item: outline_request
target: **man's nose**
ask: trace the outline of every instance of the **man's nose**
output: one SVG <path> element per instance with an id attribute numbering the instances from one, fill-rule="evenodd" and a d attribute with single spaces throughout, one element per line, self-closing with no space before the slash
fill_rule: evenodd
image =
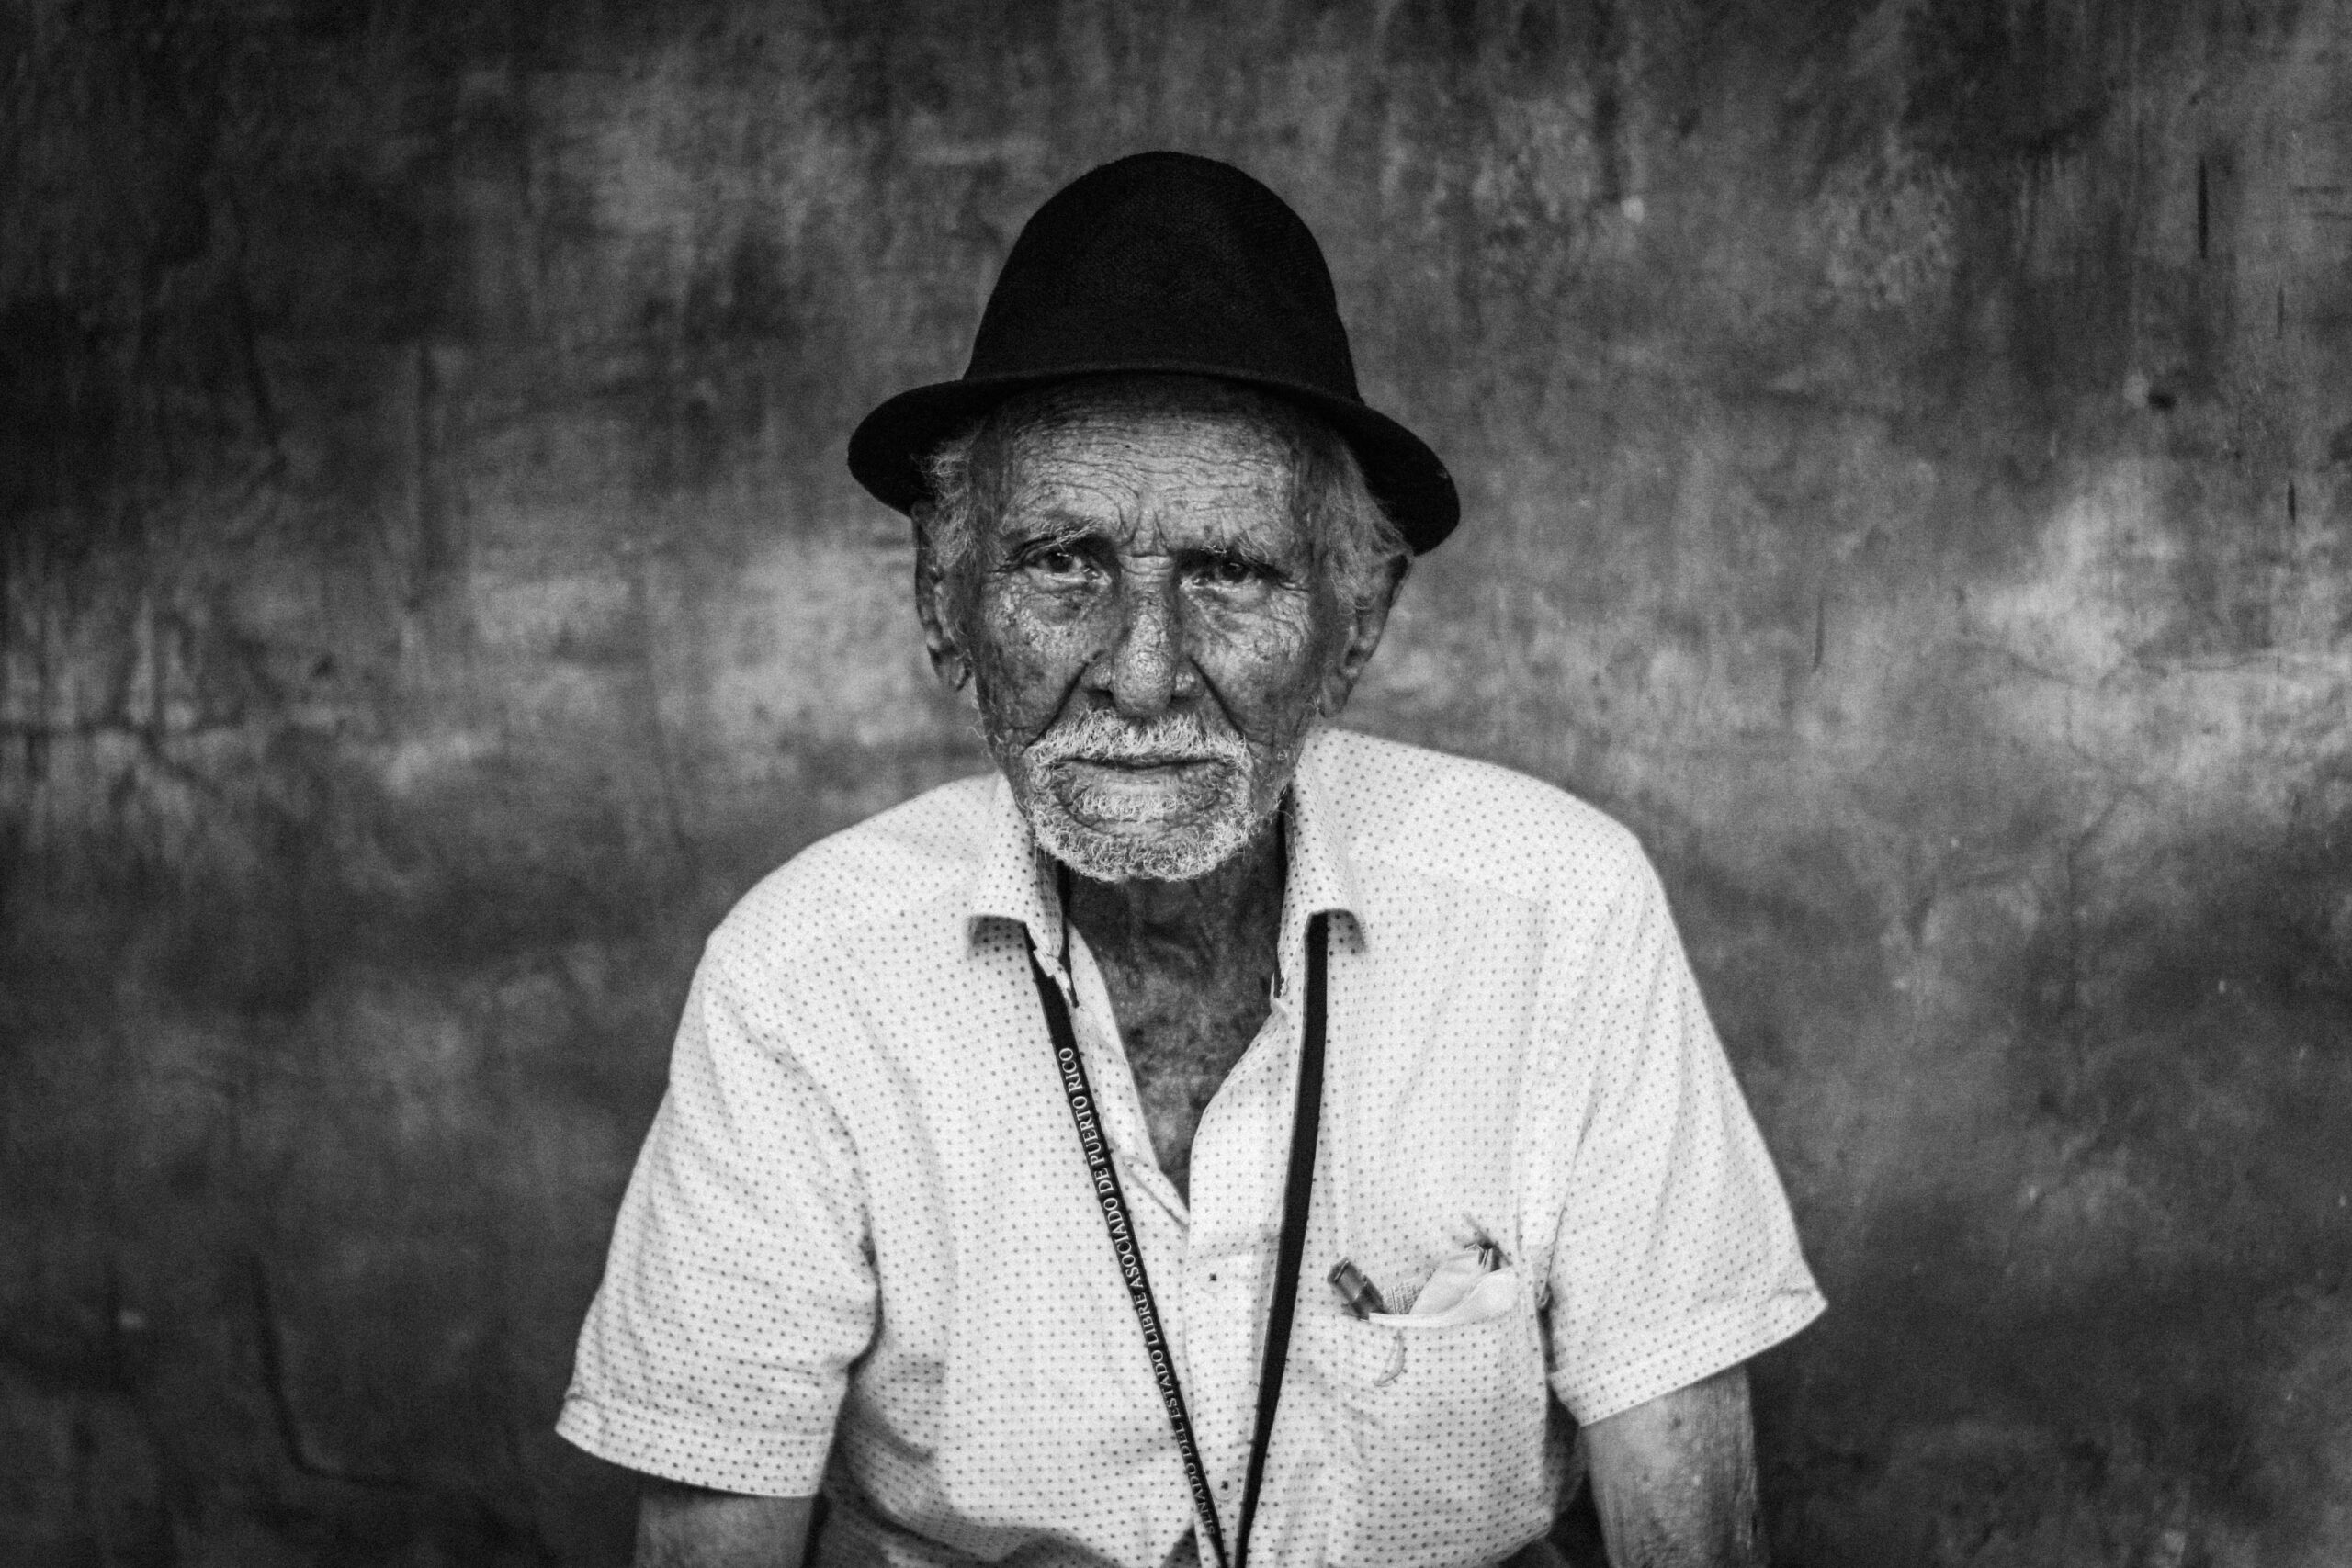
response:
<path id="1" fill-rule="evenodd" d="M 1121 586 L 1114 640 L 1099 669 L 1101 682 L 1123 716 L 1136 720 L 1156 716 L 1196 693 L 1202 681 L 1191 656 L 1183 609 L 1173 580 L 1155 577 L 1132 579 Z"/>

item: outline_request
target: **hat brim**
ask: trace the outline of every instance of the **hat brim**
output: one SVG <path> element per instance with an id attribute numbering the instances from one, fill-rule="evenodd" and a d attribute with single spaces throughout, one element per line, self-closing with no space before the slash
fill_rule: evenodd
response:
<path id="1" fill-rule="evenodd" d="M 1088 376 L 1128 374 L 1193 374 L 1254 387 L 1300 405 L 1329 424 L 1354 451 L 1369 486 L 1417 555 L 1432 549 L 1455 529 L 1461 507 L 1451 475 L 1436 454 L 1402 424 L 1361 403 L 1338 398 L 1306 385 L 1183 362 L 1118 363 L 1057 367 L 1047 371 L 960 379 L 919 387 L 894 396 L 867 414 L 851 436 L 847 462 L 853 475 L 877 500 L 904 513 L 927 498 L 922 460 L 944 442 L 1010 398 L 1044 386 Z"/>

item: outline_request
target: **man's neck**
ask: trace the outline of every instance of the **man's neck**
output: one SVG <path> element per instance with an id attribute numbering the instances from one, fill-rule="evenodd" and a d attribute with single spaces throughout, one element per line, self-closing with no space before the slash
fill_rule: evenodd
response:
<path id="1" fill-rule="evenodd" d="M 1193 1135 L 1210 1101 L 1268 1015 L 1286 873 L 1283 840 L 1278 818 L 1266 824 L 1238 854 L 1204 877 L 1183 882 L 1095 882 L 1072 874 L 1064 878 L 1066 919 L 1084 938 L 1106 986 L 1159 1166 L 1182 1196 L 1190 1199 L 1190 1158 Z"/>
<path id="2" fill-rule="evenodd" d="M 1286 862 L 1280 814 L 1275 813 L 1237 854 L 1202 877 L 1178 882 L 1133 879 L 1122 882 L 1098 882 L 1071 872 L 1064 876 L 1065 915 L 1098 957 L 1132 964 L 1173 962 L 1187 968 L 1204 964 L 1226 970 L 1272 969 L 1284 891 Z"/>

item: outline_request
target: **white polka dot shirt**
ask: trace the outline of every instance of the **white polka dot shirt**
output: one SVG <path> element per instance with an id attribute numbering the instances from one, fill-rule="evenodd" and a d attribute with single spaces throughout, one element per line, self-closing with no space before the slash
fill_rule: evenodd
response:
<path id="1" fill-rule="evenodd" d="M 1821 1309 L 1774 1172 L 1713 1032 L 1651 869 L 1626 831 L 1558 790 L 1498 767 L 1329 730 L 1309 742 L 1288 798 L 1289 868 L 1273 1010 L 1198 1123 L 1187 1204 L 1159 1169 L 1101 975 L 1075 931 L 1064 935 L 1052 873 L 999 779 L 940 788 L 813 846 L 753 888 L 712 937 L 687 1002 L 666 1095 L 630 1182 L 558 1429 L 585 1450 L 639 1471 L 728 1491 L 832 1498 L 819 1562 L 1107 1564 L 1148 1568 L 1191 1558 L 1194 1506 L 1056 1071 L 1023 934 L 1066 993 L 1228 1542 L 1237 1528 L 1282 1208 L 1310 915 L 1331 910 L 1325 1107 L 1298 1313 L 1250 1559 L 1258 1565 L 1493 1562 L 1548 1528 L 1562 1472 L 1560 1405 L 1586 1423 L 1687 1385 L 1792 1335 Z M 1453 1313 L 1409 1314 L 1420 1281 L 1485 1243 L 1512 1277 Z M 1375 1284 L 1394 1316 L 1356 1318 L 1325 1280 L 1343 1256 Z"/>

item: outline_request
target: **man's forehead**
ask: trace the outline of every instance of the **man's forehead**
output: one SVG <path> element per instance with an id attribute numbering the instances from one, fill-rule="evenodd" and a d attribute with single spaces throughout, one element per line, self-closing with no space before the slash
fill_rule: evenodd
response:
<path id="1" fill-rule="evenodd" d="M 1022 412 L 1004 449 L 1007 498 L 1016 512 L 1056 507 L 1084 513 L 1105 507 L 1120 510 L 1147 498 L 1182 509 L 1242 505 L 1282 511 L 1295 469 L 1295 447 L 1284 424 L 1265 401 L 1240 391 L 1176 378 L 1149 378 L 1080 385 Z"/>
<path id="2" fill-rule="evenodd" d="M 1017 457 L 1048 457 L 1105 442 L 1137 441 L 1159 446 L 1189 444 L 1211 446 L 1227 457 L 1286 463 L 1293 448 L 1289 421 L 1272 401 L 1250 390 L 1198 378 L 1155 376 L 1090 379 L 1038 394 L 1014 411 L 1011 448 Z"/>

